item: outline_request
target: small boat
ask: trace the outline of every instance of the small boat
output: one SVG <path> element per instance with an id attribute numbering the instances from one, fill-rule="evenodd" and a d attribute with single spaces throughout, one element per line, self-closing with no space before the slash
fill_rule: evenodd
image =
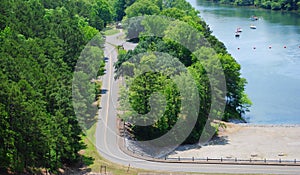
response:
<path id="1" fill-rule="evenodd" d="M 250 29 L 256 29 L 256 26 L 254 25 L 250 25 Z"/>
<path id="2" fill-rule="evenodd" d="M 238 27 L 236 32 L 238 33 L 242 32 L 242 28 Z"/>
<path id="3" fill-rule="evenodd" d="M 235 37 L 240 37 L 240 32 L 236 32 L 235 35 Z"/>
<path id="4" fill-rule="evenodd" d="M 251 16 L 249 19 L 253 21 L 255 21 L 259 19 L 257 16 Z"/>

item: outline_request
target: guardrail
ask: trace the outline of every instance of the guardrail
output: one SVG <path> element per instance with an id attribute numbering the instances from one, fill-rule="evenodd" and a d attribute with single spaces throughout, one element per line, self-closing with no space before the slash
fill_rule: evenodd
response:
<path id="1" fill-rule="evenodd" d="M 257 159 L 247 159 L 229 158 L 208 158 L 210 157 L 204 158 L 200 158 L 190 157 L 192 158 L 180 157 L 176 158 L 172 157 L 165 157 L 165 160 L 170 160 L 185 161 L 183 160 L 190 161 L 194 161 L 192 162 L 199 161 L 204 161 L 225 162 L 238 162 L 259 163 L 257 162 L 264 163 L 293 163 L 295 164 L 300 163 L 300 161 L 295 160 L 297 159 L 292 160 L 276 159 L 261 159 L 263 160 Z"/>
<path id="2" fill-rule="evenodd" d="M 125 146 L 127 151 L 129 151 L 131 156 L 147 160 L 163 162 L 184 163 L 188 163 L 217 164 L 245 164 L 270 165 L 287 165 L 300 166 L 300 160 L 295 159 L 293 160 L 289 160 L 278 158 L 280 159 L 255 159 L 249 158 L 249 159 L 229 158 L 221 158 L 223 157 L 217 158 L 213 158 L 205 157 L 207 158 L 193 157 L 172 157 L 166 156 L 162 158 L 158 158 L 152 157 L 141 152 L 136 151 L 124 145 L 122 146 Z"/>

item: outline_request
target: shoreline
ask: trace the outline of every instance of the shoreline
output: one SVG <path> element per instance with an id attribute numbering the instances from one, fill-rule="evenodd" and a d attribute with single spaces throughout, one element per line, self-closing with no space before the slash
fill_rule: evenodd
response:
<path id="1" fill-rule="evenodd" d="M 300 127 L 300 124 L 263 124 L 247 123 L 231 123 L 234 124 L 239 125 L 245 127 L 288 127 L 286 128 L 293 127 Z M 230 123 L 232 122 L 228 122 L 226 123 Z"/>
<path id="2" fill-rule="evenodd" d="M 275 124 L 269 123 L 271 124 L 267 124 L 261 123 L 263 124 L 255 123 L 246 122 L 248 121 L 245 119 L 232 119 L 227 122 L 219 120 L 215 120 L 215 122 L 221 122 L 229 124 L 233 124 L 245 126 L 262 127 L 300 127 L 300 123 L 298 124 L 285 124 L 279 123 Z"/>

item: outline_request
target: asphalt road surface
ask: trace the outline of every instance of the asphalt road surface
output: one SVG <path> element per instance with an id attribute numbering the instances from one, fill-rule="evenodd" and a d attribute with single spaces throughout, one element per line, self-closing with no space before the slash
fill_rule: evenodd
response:
<path id="1" fill-rule="evenodd" d="M 103 94 L 101 101 L 101 108 L 99 112 L 99 120 L 95 134 L 96 138 L 96 146 L 100 154 L 105 158 L 112 162 L 122 165 L 150 170 L 173 172 L 190 172 L 213 173 L 237 173 L 241 174 L 244 173 L 275 174 L 300 174 L 300 166 L 277 166 L 255 165 L 237 165 L 215 164 L 199 164 L 177 163 L 164 163 L 141 160 L 130 156 L 126 154 L 119 148 L 118 143 L 119 138 L 116 125 L 117 115 L 116 110 L 118 86 L 118 82 L 114 80 L 114 70 L 113 65 L 117 58 L 117 51 L 113 45 L 123 45 L 125 49 L 133 49 L 135 45 L 125 42 L 122 38 L 123 32 L 115 35 L 106 37 L 105 51 L 105 55 L 108 59 L 106 66 L 106 73 L 103 77 L 103 89 L 107 90 L 106 94 Z"/>

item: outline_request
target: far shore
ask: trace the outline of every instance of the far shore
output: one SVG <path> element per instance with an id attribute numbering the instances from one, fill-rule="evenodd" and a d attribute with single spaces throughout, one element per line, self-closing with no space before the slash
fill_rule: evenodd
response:
<path id="1" fill-rule="evenodd" d="M 181 146 L 171 154 L 168 156 L 176 158 L 181 157 L 189 158 L 193 157 L 198 158 L 214 158 L 218 159 L 223 158 L 232 158 L 245 159 L 260 160 L 267 159 L 278 160 L 278 159 L 285 160 L 300 160 L 300 125 L 261 125 L 245 123 L 237 124 L 233 123 L 223 122 L 226 126 L 226 128 L 220 129 L 218 136 L 205 145 L 200 147 L 193 145 L 189 145 Z"/>

